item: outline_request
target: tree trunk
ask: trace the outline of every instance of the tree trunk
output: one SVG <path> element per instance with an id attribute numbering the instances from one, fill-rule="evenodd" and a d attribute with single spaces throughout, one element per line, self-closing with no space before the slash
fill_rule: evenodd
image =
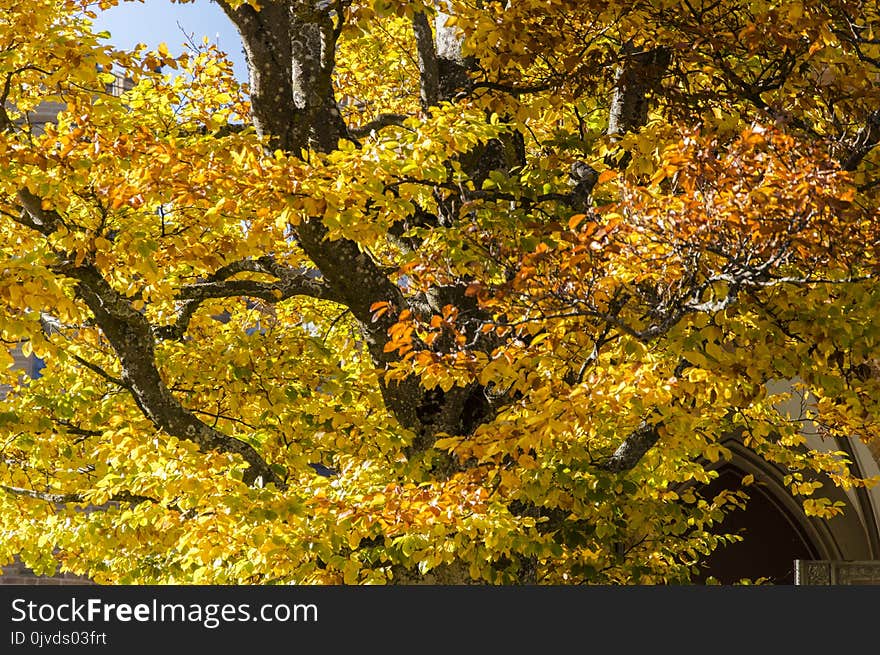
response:
<path id="1" fill-rule="evenodd" d="M 650 105 L 650 95 L 659 88 L 663 76 L 670 63 L 670 54 L 668 49 L 662 47 L 639 51 L 635 51 L 632 43 L 627 43 L 622 50 L 622 61 L 616 73 L 614 92 L 612 99 L 608 125 L 608 135 L 618 136 L 638 129 L 646 124 Z"/>

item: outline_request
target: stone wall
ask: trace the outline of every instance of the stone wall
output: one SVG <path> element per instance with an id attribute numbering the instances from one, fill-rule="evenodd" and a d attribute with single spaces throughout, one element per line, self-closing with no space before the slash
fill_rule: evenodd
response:
<path id="1" fill-rule="evenodd" d="M 88 579 L 68 573 L 59 574 L 55 576 L 38 576 L 32 570 L 28 568 L 16 558 L 13 564 L 2 567 L 2 575 L 0 575 L 0 585 L 89 585 L 94 584 Z"/>

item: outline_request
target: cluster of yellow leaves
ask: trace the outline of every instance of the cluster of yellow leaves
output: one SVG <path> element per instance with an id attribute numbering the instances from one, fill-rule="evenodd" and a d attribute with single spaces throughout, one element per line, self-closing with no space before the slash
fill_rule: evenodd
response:
<path id="1" fill-rule="evenodd" d="M 860 53 L 834 32 L 838 10 L 877 28 L 872 3 L 720 2 L 709 8 L 681 2 L 451 2 L 449 27 L 463 30 L 465 54 L 480 58 L 471 97 L 421 112 L 410 18 L 431 2 L 354 2 L 347 5 L 335 81 L 345 117 L 356 128 L 389 111 L 410 117 L 328 153 L 299 158 L 269 151 L 249 127 L 248 90 L 234 81 L 229 63 L 211 46 L 175 57 L 167 50 L 118 54 L 98 46 L 72 0 L 36 0 L 26 10 L 4 1 L 0 74 L 10 81 L 9 118 L 17 122 L 44 102 L 57 102 L 60 114 L 44 129 L 7 130 L 0 139 L 3 276 L 0 285 L 1 338 L 47 360 L 39 381 L 4 368 L 0 434 L 0 561 L 18 553 L 41 572 L 61 565 L 102 582 L 282 582 L 381 583 L 462 566 L 470 577 L 491 582 L 517 582 L 528 567 L 537 582 L 672 582 L 686 580 L 701 558 L 733 537 L 714 534 L 721 519 L 743 504 L 749 486 L 710 496 L 701 490 L 734 455 L 729 435 L 789 473 L 785 482 L 810 515 L 829 517 L 840 511 L 816 480 L 859 486 L 842 452 L 805 449 L 804 425 L 827 438 L 875 437 L 880 431 L 879 324 L 877 197 L 865 177 L 878 163 L 874 152 L 855 173 L 842 173 L 833 160 L 859 129 L 855 119 L 878 102 L 878 85 L 860 58 L 878 56 L 872 35 Z M 335 304 L 296 297 L 275 305 L 238 298 L 206 301 L 190 321 L 185 339 L 159 342 L 156 362 L 171 393 L 204 422 L 252 446 L 285 477 L 286 491 L 242 484 L 242 462 L 167 436 L 151 424 L 119 382 L 120 363 L 68 280 L 54 272 L 60 257 L 91 264 L 157 327 L 176 321 L 181 290 L 232 262 L 271 253 L 282 266 L 310 266 L 290 228 L 318 216 L 332 239 L 348 238 L 370 254 L 410 298 L 443 285 L 467 286 L 467 307 L 445 303 L 423 314 L 376 300 L 375 319 L 396 312 L 384 351 L 399 358 L 385 370 L 374 370 L 357 323 Z M 443 434 L 423 458 L 410 458 L 414 435 L 389 416 L 379 379 L 449 395 L 477 390 L 498 410 L 467 434 Z M 675 65 L 664 78 L 645 128 L 613 139 L 602 132 L 623 45 L 670 48 Z M 505 143 L 525 134 L 525 161 L 474 180 L 467 169 L 491 141 Z M 16 222 L 17 192 L 26 187 L 64 220 L 48 239 Z M 661 440 L 631 470 L 617 474 L 603 468 L 628 434 L 649 426 Z M 601 172 L 589 210 L 569 210 L 567 171 L 575 160 L 591 162 Z M 798 379 L 804 411 L 787 414 L 779 382 Z M 102 91 L 112 71 L 130 74 L 135 86 L 119 98 Z M 12 488 L 73 497 L 66 507 L 11 492 Z M 413 214 L 448 211 L 443 225 L 419 225 Z M 336 469 L 330 478 L 313 475 L 316 461 Z M 792 124 L 815 143 L 790 136 Z M 47 331 L 41 313 L 58 322 Z"/>

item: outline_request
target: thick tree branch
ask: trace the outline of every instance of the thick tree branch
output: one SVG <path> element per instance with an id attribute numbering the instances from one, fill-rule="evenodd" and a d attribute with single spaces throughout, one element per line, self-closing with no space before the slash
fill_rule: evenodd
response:
<path id="1" fill-rule="evenodd" d="M 335 103 L 331 81 L 336 39 L 330 14 L 334 12 L 333 2 L 265 2 L 258 13 L 246 6 L 232 11 L 224 0 L 219 1 L 238 28 L 245 45 L 254 94 L 253 103 L 256 133 L 269 139 L 270 147 L 307 158 L 309 149 L 324 153 L 337 149 L 340 138 L 353 138 L 342 121 Z M 298 244 L 314 264 L 337 301 L 349 308 L 360 327 L 373 362 L 380 369 L 398 360 L 398 352 L 384 350 L 389 340 L 388 331 L 407 304 L 402 291 L 359 244 L 347 239 L 329 240 L 327 229 L 318 215 L 295 226 Z M 424 435 L 426 445 L 442 419 L 448 422 L 459 416 L 468 396 L 477 395 L 477 390 L 451 390 L 438 410 L 414 376 L 398 382 L 379 381 L 386 406 L 402 425 Z M 439 12 L 435 24 L 435 56 L 438 68 L 438 100 L 448 99 L 471 82 L 461 54 L 460 32 L 453 26 L 446 27 L 447 15 Z M 231 289 L 260 293 L 268 289 L 251 285 L 232 286 L 212 285 L 201 288 L 203 294 L 219 294 Z M 432 99 L 434 79 L 429 44 L 421 43 L 429 78 L 426 99 Z M 389 302 L 392 310 L 374 319 L 372 305 Z M 414 27 L 424 40 L 430 34 L 421 18 Z M 185 305 L 177 322 L 185 322 L 194 305 Z M 288 9 L 286 14 L 279 8 L 281 4 Z"/>
<path id="2" fill-rule="evenodd" d="M 104 433 L 98 430 L 86 429 L 74 424 L 70 421 L 65 419 L 55 419 L 55 423 L 63 428 L 67 433 L 81 437 L 84 439 L 88 438 L 101 436 Z"/>
<path id="3" fill-rule="evenodd" d="M 253 86 L 256 91 L 253 101 L 257 133 L 268 138 L 272 146 L 300 156 L 309 147 L 321 152 L 330 152 L 338 146 L 338 139 L 349 136 L 336 107 L 331 80 L 335 44 L 331 14 L 333 3 L 264 3 L 259 13 L 246 6 L 233 11 L 223 0 L 219 3 L 237 26 L 244 42 Z M 320 271 L 325 283 L 337 300 L 349 308 L 360 324 L 372 359 L 380 367 L 395 360 L 397 354 L 383 350 L 389 338 L 388 330 L 406 304 L 401 291 L 358 244 L 346 239 L 329 240 L 327 230 L 318 216 L 295 227 L 299 245 Z M 414 398 L 419 397 L 417 380 L 381 385 L 387 406 L 405 426 L 414 428 L 419 425 Z M 378 302 L 389 302 L 395 310 L 374 321 L 371 306 Z M 205 287 L 205 293 L 220 293 L 218 287 Z M 180 317 L 184 320 L 192 308 L 191 304 Z M 280 4 L 288 9 L 287 13 L 279 10 Z"/>
<path id="4" fill-rule="evenodd" d="M 210 298 L 223 298 L 243 296 L 259 298 L 271 303 L 285 300 L 294 296 L 301 295 L 324 299 L 334 299 L 335 296 L 319 284 L 311 284 L 312 280 L 297 279 L 270 283 L 251 280 L 233 280 L 198 283 L 184 287 L 179 294 L 179 299 L 201 301 Z"/>
<path id="5" fill-rule="evenodd" d="M 22 189 L 17 194 L 18 200 L 22 208 L 22 212 L 19 221 L 24 225 L 41 233 L 46 236 L 54 232 L 61 226 L 63 226 L 63 221 L 58 213 L 52 210 L 44 209 L 42 205 L 42 199 L 32 193 L 27 189 Z"/>
<path id="6" fill-rule="evenodd" d="M 440 78 L 439 67 L 432 29 L 425 12 L 419 12 L 413 15 L 413 28 L 415 36 L 420 76 L 420 96 L 422 108 L 426 110 L 440 101 Z"/>
<path id="7" fill-rule="evenodd" d="M 183 407 L 167 388 L 156 366 L 153 328 L 144 315 L 134 309 L 124 296 L 111 287 L 95 266 L 87 262 L 77 265 L 71 256 L 51 268 L 56 272 L 78 281 L 76 290 L 93 314 L 97 323 L 118 356 L 122 367 L 122 378 L 118 379 L 95 368 L 83 359 L 81 363 L 92 370 L 129 390 L 137 405 L 156 427 L 176 437 L 194 442 L 204 451 L 217 451 L 238 454 L 250 465 L 244 475 L 245 482 L 251 484 L 259 480 L 283 487 L 282 482 L 251 445 L 220 433 L 204 423 Z M 17 194 L 22 207 L 20 223 L 48 236 L 64 223 L 55 210 L 44 209 L 42 200 L 24 188 Z M 236 269 L 231 265 L 223 274 L 231 274 Z"/>
<path id="8" fill-rule="evenodd" d="M 241 36 L 248 62 L 251 89 L 254 124 L 259 133 L 268 137 L 271 149 L 279 148 L 299 154 L 313 148 L 324 151 L 335 149 L 340 138 L 348 138 L 348 133 L 335 99 L 332 81 L 336 44 L 343 16 L 338 16 L 336 25 L 331 14 L 337 13 L 333 2 L 262 2 L 259 12 L 246 4 L 234 9 L 224 0 L 216 1 L 236 26 Z"/>
<path id="9" fill-rule="evenodd" d="M 482 80 L 473 82 L 472 89 L 479 89 L 483 88 L 507 93 L 515 97 L 527 94 L 539 93 L 553 89 L 555 85 L 550 83 L 545 83 L 535 84 L 528 86 L 519 86 L 486 80 Z"/>
<path id="10" fill-rule="evenodd" d="M 852 145 L 840 160 L 842 168 L 847 171 L 853 171 L 857 169 L 861 162 L 880 142 L 880 110 L 875 110 L 869 114 L 864 125 L 858 133 L 855 138 Z"/>
<path id="11" fill-rule="evenodd" d="M 383 114 L 357 128 L 350 128 L 349 133 L 353 138 L 360 139 L 370 135 L 371 133 L 392 125 L 401 126 L 408 116 L 400 114 Z"/>
<path id="12" fill-rule="evenodd" d="M 90 502 L 85 495 L 80 493 L 62 493 L 42 492 L 30 489 L 23 488 L 5 485 L 0 485 L 1 489 L 13 495 L 25 497 L 43 501 L 57 505 L 62 504 L 85 504 Z M 156 503 L 159 502 L 152 498 L 124 492 L 113 496 L 106 502 L 111 503 L 122 503 L 137 504 L 148 501 Z"/>
<path id="13" fill-rule="evenodd" d="M 280 486 L 280 481 L 271 468 L 249 444 L 220 433 L 204 423 L 183 407 L 167 388 L 156 366 L 152 328 L 145 316 L 133 309 L 128 300 L 110 286 L 93 265 L 65 262 L 55 267 L 55 271 L 78 281 L 77 292 L 92 312 L 98 325 L 116 352 L 122 367 L 122 383 L 129 391 L 143 413 L 155 426 L 171 435 L 194 442 L 204 451 L 216 451 L 233 453 L 242 457 L 249 465 L 244 477 L 249 485 L 260 478 L 266 483 L 273 482 Z"/>
<path id="14" fill-rule="evenodd" d="M 254 297 L 269 303 L 277 303 L 296 296 L 302 296 L 338 302 L 342 299 L 315 272 L 309 273 L 280 264 L 269 256 L 254 259 L 240 260 L 223 267 L 203 281 L 181 287 L 177 298 L 182 301 L 175 324 L 155 328 L 155 335 L 161 339 L 182 339 L 192 317 L 202 303 L 209 298 Z M 232 276 L 244 272 L 253 272 L 271 275 L 277 278 L 278 282 L 268 282 L 249 280 L 229 280 Z"/>
<path id="15" fill-rule="evenodd" d="M 298 225 L 296 229 L 301 247 L 318 268 L 342 303 L 349 308 L 361 327 L 371 358 L 380 367 L 397 360 L 397 352 L 386 352 L 384 348 L 389 339 L 388 330 L 397 320 L 397 314 L 408 305 L 400 290 L 355 242 L 345 239 L 331 241 L 327 238 L 328 230 L 319 219 L 314 218 Z M 414 428 L 419 425 L 412 399 L 419 382 L 409 379 L 391 385 L 381 382 L 383 395 L 390 410 L 394 412 L 403 425 Z M 378 302 L 387 302 L 395 309 L 374 320 L 372 305 Z"/>
<path id="16" fill-rule="evenodd" d="M 610 458 L 600 468 L 613 473 L 620 473 L 628 471 L 635 467 L 642 458 L 658 441 L 660 437 L 658 425 L 645 421 L 625 439 Z"/>
<path id="17" fill-rule="evenodd" d="M 663 76 L 670 62 L 670 52 L 665 47 L 636 52 L 631 44 L 626 44 L 623 51 L 623 62 L 617 71 L 607 131 L 609 135 L 618 135 L 639 129 L 647 122 L 650 94 L 659 88 Z"/>
<path id="18" fill-rule="evenodd" d="M 246 3 L 234 10 L 223 0 L 216 1 L 240 32 L 248 62 L 254 124 L 258 131 L 269 134 L 265 127 L 277 113 L 286 112 L 293 94 L 290 50 L 291 46 L 289 30 L 280 28 L 288 23 L 288 9 L 281 2 L 264 2 L 259 12 Z M 295 142 L 305 147 L 297 121 L 289 120 L 280 131 L 272 134 L 270 148 L 281 142 Z"/>

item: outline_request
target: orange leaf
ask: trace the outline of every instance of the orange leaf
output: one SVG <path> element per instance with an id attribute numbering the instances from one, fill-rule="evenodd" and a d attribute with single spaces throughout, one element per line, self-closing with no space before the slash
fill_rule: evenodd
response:
<path id="1" fill-rule="evenodd" d="M 601 184 L 613 179 L 618 176 L 618 171 L 611 169 L 607 169 L 601 173 L 598 178 L 597 184 Z"/>
<path id="2" fill-rule="evenodd" d="M 586 218 L 586 214 L 576 214 L 570 217 L 569 222 L 568 220 L 568 225 L 571 230 L 575 230 Z"/>

